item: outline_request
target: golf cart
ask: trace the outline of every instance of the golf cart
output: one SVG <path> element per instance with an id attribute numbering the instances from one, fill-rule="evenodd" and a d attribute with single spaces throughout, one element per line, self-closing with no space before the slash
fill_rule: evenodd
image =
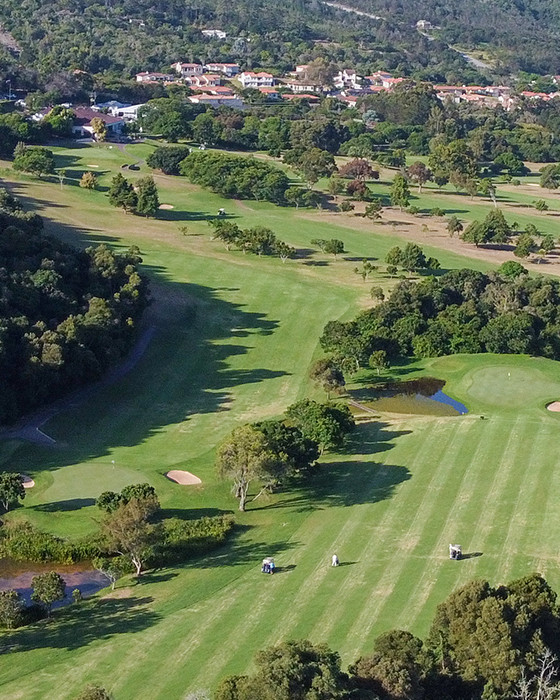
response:
<path id="1" fill-rule="evenodd" d="M 460 560 L 462 557 L 462 546 L 460 545 L 456 545 L 450 544 L 449 547 L 449 558 L 455 560 Z"/>
<path id="2" fill-rule="evenodd" d="M 275 566 L 274 561 L 274 559 L 270 557 L 263 559 L 261 570 L 263 573 L 272 574 L 274 573 Z"/>

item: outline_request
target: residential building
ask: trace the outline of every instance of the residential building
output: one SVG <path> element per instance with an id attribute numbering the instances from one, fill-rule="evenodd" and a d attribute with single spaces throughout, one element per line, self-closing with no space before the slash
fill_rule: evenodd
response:
<path id="1" fill-rule="evenodd" d="M 319 87 L 307 81 L 286 81 L 285 86 L 291 90 L 296 93 L 311 92 L 316 92 L 321 91 Z"/>
<path id="2" fill-rule="evenodd" d="M 173 82 L 176 78 L 174 75 L 157 72 L 141 72 L 136 75 L 136 81 L 140 83 L 170 82 Z"/>
<path id="3" fill-rule="evenodd" d="M 240 68 L 239 64 L 235 63 L 209 63 L 204 66 L 204 69 L 211 73 L 219 73 L 223 74 L 227 77 L 234 77 L 240 72 Z"/>
<path id="4" fill-rule="evenodd" d="M 216 29 L 206 29 L 201 32 L 205 37 L 212 38 L 216 38 L 222 40 L 227 39 L 227 33 L 222 30 Z"/>
<path id="5" fill-rule="evenodd" d="M 79 137 L 93 136 L 94 132 L 91 122 L 94 118 L 101 119 L 105 124 L 108 136 L 117 136 L 121 134 L 123 130 L 125 121 L 123 117 L 118 117 L 103 113 L 95 110 L 90 107 L 73 107 L 74 117 L 74 123 L 72 129 L 72 133 Z"/>
<path id="6" fill-rule="evenodd" d="M 217 74 L 203 74 L 184 78 L 186 83 L 193 87 L 202 87 L 202 88 L 219 86 L 221 82 L 221 76 Z"/>
<path id="7" fill-rule="evenodd" d="M 183 78 L 187 78 L 203 74 L 204 70 L 202 64 L 193 63 L 189 63 L 177 62 L 172 64 L 172 68 Z"/>
<path id="8" fill-rule="evenodd" d="M 261 87 L 274 87 L 274 78 L 271 74 L 264 72 L 257 73 L 250 71 L 245 71 L 239 75 L 239 80 L 244 88 L 252 88 L 257 89 Z"/>
<path id="9" fill-rule="evenodd" d="M 239 96 L 231 95 L 217 95 L 206 93 L 200 93 L 188 97 L 189 101 L 194 104 L 205 104 L 215 108 L 223 105 L 235 108 L 242 109 L 244 106 L 244 102 Z"/>

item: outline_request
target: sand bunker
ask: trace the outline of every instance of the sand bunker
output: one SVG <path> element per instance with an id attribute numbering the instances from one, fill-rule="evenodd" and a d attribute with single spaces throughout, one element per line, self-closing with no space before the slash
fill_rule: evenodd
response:
<path id="1" fill-rule="evenodd" d="M 546 409 L 552 412 L 560 412 L 560 401 L 556 401 L 547 405 Z"/>
<path id="2" fill-rule="evenodd" d="M 24 488 L 29 489 L 27 488 L 32 488 L 36 485 L 35 484 L 34 480 L 30 477 L 24 474 L 20 474 L 23 480 L 23 484 Z"/>
<path id="3" fill-rule="evenodd" d="M 164 210 L 170 210 L 174 209 L 174 205 L 166 204 L 160 204 L 159 207 L 159 209 Z"/>
<path id="4" fill-rule="evenodd" d="M 165 475 L 171 480 L 181 485 L 191 485 L 200 484 L 203 482 L 198 477 L 187 471 L 177 470 L 172 470 Z"/>
<path id="5" fill-rule="evenodd" d="M 87 167 L 92 168 L 97 168 L 100 166 L 96 164 L 87 164 L 86 168 Z"/>

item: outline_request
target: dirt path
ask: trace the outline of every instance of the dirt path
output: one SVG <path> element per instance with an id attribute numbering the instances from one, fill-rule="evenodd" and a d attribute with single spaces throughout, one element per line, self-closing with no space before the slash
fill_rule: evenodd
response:
<path id="1" fill-rule="evenodd" d="M 78 390 L 63 398 L 23 418 L 13 427 L 0 429 L 0 439 L 17 439 L 51 447 L 57 443 L 54 439 L 41 430 L 42 426 L 53 417 L 64 411 L 78 406 L 83 403 L 98 391 L 115 383 L 131 371 L 144 354 L 156 330 L 155 326 L 149 326 L 141 335 L 136 344 L 123 362 L 112 370 L 102 379 L 94 384 Z"/>

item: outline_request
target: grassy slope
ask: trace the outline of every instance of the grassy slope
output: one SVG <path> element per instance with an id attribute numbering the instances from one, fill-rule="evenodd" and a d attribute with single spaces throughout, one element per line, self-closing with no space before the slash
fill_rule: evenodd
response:
<path id="1" fill-rule="evenodd" d="M 556 363 L 525 358 L 450 357 L 406 368 L 408 374 L 421 370 L 449 380 L 449 391 L 475 412 L 463 418 L 390 417 L 360 426 L 346 455 L 328 455 L 319 477 L 306 490 L 284 494 L 239 518 L 244 527 L 233 542 L 206 560 L 152 575 L 114 598 L 63 613 L 59 622 L 13 634 L 14 650 L 0 668 L 0 695 L 13 698 L 70 699 L 87 681 L 103 682 L 118 698 L 182 698 L 188 687 L 211 687 L 224 673 L 244 671 L 254 650 L 283 638 L 304 636 L 329 642 L 348 662 L 369 649 L 377 633 L 399 625 L 423 635 L 436 605 L 457 585 L 476 575 L 498 581 L 539 569 L 557 587 L 560 581 L 552 559 L 559 533 L 554 511 L 560 488 L 555 468 L 558 416 L 547 413 L 542 406 L 560 394 Z M 52 420 L 45 429 L 62 443 L 57 451 L 5 442 L 0 448 L 2 463 L 34 475 L 38 484 L 19 513 L 56 532 L 79 534 L 93 528 L 91 500 L 99 491 L 131 481 L 133 473 L 154 483 L 168 511 L 211 512 L 235 507 L 226 487 L 213 479 L 213 450 L 216 442 L 236 424 L 275 413 L 308 391 L 305 373 L 325 320 L 351 314 L 363 301 L 368 287 L 352 271 L 355 261 L 325 264 L 324 255 L 287 263 L 227 253 L 205 236 L 179 234 L 178 227 L 190 211 L 189 234 L 206 233 L 206 223 L 195 218 L 217 211 L 223 201 L 175 179 L 159 177 L 163 200 L 176 206 L 167 216 L 177 222 L 148 222 L 109 210 L 102 194 L 21 179 L 14 184 L 17 192 L 42 199 L 43 212 L 59 221 L 58 234 L 75 241 L 139 242 L 157 286 L 157 301 L 150 316 L 158 331 L 144 358 L 127 378 L 99 393 L 82 406 Z M 244 224 L 263 223 L 300 248 L 316 237 L 340 235 L 353 255 L 381 257 L 395 239 L 330 227 L 264 204 L 227 202 L 226 209 Z M 171 467 L 186 468 L 202 477 L 204 486 L 190 490 L 173 486 L 161 475 Z M 86 149 L 83 162 L 114 168 L 123 155 Z M 446 548 L 450 540 L 484 556 L 449 563 Z M 272 553 L 284 571 L 271 578 L 259 574 L 259 559 Z M 444 252 L 438 256 L 447 267 L 463 263 L 464 259 Z M 332 571 L 327 563 L 334 550 L 346 565 Z M 83 236 L 71 227 L 87 228 Z"/>

